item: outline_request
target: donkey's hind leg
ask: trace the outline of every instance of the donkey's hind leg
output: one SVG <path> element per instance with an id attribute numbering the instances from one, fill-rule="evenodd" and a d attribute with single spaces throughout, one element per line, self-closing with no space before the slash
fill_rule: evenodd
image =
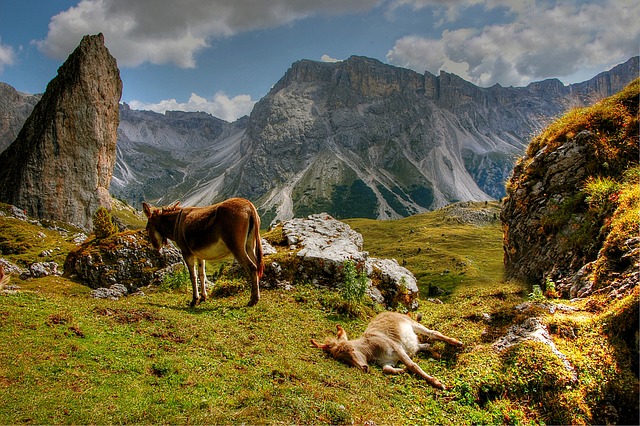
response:
<path id="1" fill-rule="evenodd" d="M 253 262 L 242 246 L 242 249 L 237 252 L 233 252 L 235 258 L 245 271 L 247 275 L 249 282 L 251 285 L 251 296 L 249 301 L 248 306 L 252 306 L 259 302 L 260 297 L 259 284 L 259 279 L 256 264 Z"/>
<path id="2" fill-rule="evenodd" d="M 251 285 L 251 295 L 248 306 L 252 306 L 258 303 L 260 298 L 258 270 L 256 256 L 252 251 L 247 249 L 249 246 L 250 237 L 248 237 L 250 227 L 248 223 L 244 226 L 237 227 L 233 236 L 224 241 L 227 247 L 234 257 L 246 272 L 249 281 Z"/>
<path id="3" fill-rule="evenodd" d="M 248 306 L 254 306 L 260 299 L 259 283 L 260 278 L 258 272 L 258 259 L 256 255 L 256 244 L 260 244 L 260 241 L 256 242 L 250 227 L 248 234 L 247 240 L 245 244 L 245 252 L 249 261 L 245 269 L 248 275 L 251 286 L 251 298 Z"/>

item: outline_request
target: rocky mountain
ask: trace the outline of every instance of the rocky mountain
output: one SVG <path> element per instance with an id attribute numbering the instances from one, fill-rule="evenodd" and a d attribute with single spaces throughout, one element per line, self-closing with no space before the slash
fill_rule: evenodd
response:
<path id="1" fill-rule="evenodd" d="M 102 33 L 94 36 L 85 36 L 80 44 L 59 69 L 58 74 L 48 85 L 46 91 L 29 116 L 14 142 L 0 154 L 0 201 L 18 206 L 32 216 L 44 219 L 64 221 L 87 229 L 91 228 L 93 212 L 100 206 L 111 206 L 109 188 L 115 162 L 117 130 L 119 122 L 118 106 L 122 91 L 122 85 L 115 59 L 106 49 Z"/>
<path id="2" fill-rule="evenodd" d="M 16 138 L 19 132 L 27 119 L 40 99 L 42 95 L 32 95 L 19 92 L 9 85 L 5 83 L 0 82 L 0 152 L 4 151 Z"/>
<path id="3" fill-rule="evenodd" d="M 400 217 L 436 208 L 454 201 L 485 200 L 504 196 L 504 183 L 511 172 L 515 159 L 522 154 L 530 138 L 552 119 L 571 107 L 585 105 L 620 90 L 638 73 L 638 57 L 584 83 L 565 86 L 557 79 L 533 83 L 526 87 L 501 87 L 481 88 L 443 71 L 438 77 L 387 65 L 372 59 L 354 56 L 340 63 L 324 63 L 305 60 L 296 62 L 266 96 L 257 103 L 250 116 L 232 124 L 198 114 L 192 122 L 188 113 L 159 114 L 132 112 L 125 107 L 120 129 L 119 167 L 114 174 L 114 193 L 127 200 L 155 199 L 162 204 L 181 198 L 185 204 L 203 205 L 232 196 L 244 196 L 256 202 L 265 222 L 325 211 L 338 218 L 359 216 L 384 219 Z M 128 114 L 148 117 L 152 122 L 129 121 Z M 143 163 L 152 165 L 151 169 L 135 164 L 143 150 Z M 206 128 L 207 141 L 193 135 Z"/>
<path id="4" fill-rule="evenodd" d="M 534 83 L 524 87 L 500 87 L 480 88 L 452 74 L 442 72 L 437 76 L 387 65 L 369 58 L 354 56 L 342 62 L 326 63 L 304 60 L 294 63 L 267 95 L 256 104 L 250 116 L 230 124 L 204 113 L 169 112 L 165 114 L 131 110 L 127 105 L 121 106 L 116 166 L 111 188 L 113 194 L 137 206 L 143 199 L 165 205 L 177 199 L 188 205 L 205 205 L 233 196 L 243 196 L 256 202 L 265 223 L 325 211 L 337 218 L 352 217 L 395 218 L 433 209 L 455 201 L 496 199 L 505 195 L 504 185 L 517 158 L 522 155 L 530 139 L 555 117 L 572 107 L 586 105 L 620 90 L 638 74 L 638 57 L 582 83 L 565 86 L 557 78 Z"/>

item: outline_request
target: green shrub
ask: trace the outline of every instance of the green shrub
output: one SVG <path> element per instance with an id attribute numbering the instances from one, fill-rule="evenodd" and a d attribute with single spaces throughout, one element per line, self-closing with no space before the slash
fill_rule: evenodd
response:
<path id="1" fill-rule="evenodd" d="M 164 275 L 161 285 L 159 286 L 159 290 L 167 292 L 172 291 L 178 291 L 190 288 L 191 284 L 190 277 L 188 271 L 185 267 L 182 267 L 170 273 Z"/>
<path id="2" fill-rule="evenodd" d="M 529 299 L 533 302 L 538 302 L 540 303 L 545 301 L 546 299 L 542 290 L 540 286 L 538 285 L 533 285 L 532 291 L 533 292 L 529 294 Z"/>
<path id="3" fill-rule="evenodd" d="M 96 211 L 93 216 L 93 231 L 97 239 L 101 239 L 106 238 L 118 232 L 117 226 L 113 223 L 111 213 L 104 207 L 99 207 Z"/>
<path id="4" fill-rule="evenodd" d="M 341 296 L 343 300 L 350 304 L 357 304 L 362 303 L 366 294 L 367 286 L 367 276 L 363 267 L 359 272 L 357 269 L 355 263 L 351 260 L 346 260 L 343 264 L 343 271 L 344 275 L 343 282 L 343 286 L 341 292 Z"/>
<path id="5" fill-rule="evenodd" d="M 358 269 L 355 263 L 351 260 L 346 260 L 343 264 L 343 282 L 339 294 L 333 293 L 328 293 L 327 297 L 321 298 L 320 303 L 327 308 L 332 309 L 343 315 L 354 318 L 364 318 L 369 317 L 375 314 L 375 307 L 371 299 L 365 294 L 368 287 L 368 278 L 363 268 Z"/>

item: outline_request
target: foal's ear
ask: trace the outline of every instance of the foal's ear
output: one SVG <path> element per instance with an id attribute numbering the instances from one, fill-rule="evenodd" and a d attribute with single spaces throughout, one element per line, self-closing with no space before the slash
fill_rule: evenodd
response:
<path id="1" fill-rule="evenodd" d="M 337 339 L 340 340 L 348 340 L 347 334 L 343 327 L 339 325 L 337 325 Z"/>
<path id="2" fill-rule="evenodd" d="M 152 214 L 153 208 L 152 206 L 145 202 L 142 203 L 144 213 L 148 219 L 149 218 L 150 218 Z"/>

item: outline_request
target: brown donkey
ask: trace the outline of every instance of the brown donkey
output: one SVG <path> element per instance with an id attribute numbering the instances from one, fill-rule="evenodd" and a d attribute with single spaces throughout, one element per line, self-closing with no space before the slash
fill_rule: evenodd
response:
<path id="1" fill-rule="evenodd" d="M 167 239 L 173 240 L 181 251 L 184 260 L 188 268 L 193 290 L 193 298 L 190 304 L 191 308 L 207 299 L 205 284 L 205 260 L 219 260 L 231 253 L 247 273 L 251 284 L 251 295 L 249 306 L 255 305 L 260 299 L 259 282 L 264 270 L 263 255 L 259 231 L 260 227 L 260 219 L 255 207 L 250 201 L 239 198 L 232 198 L 211 206 L 203 207 L 179 207 L 178 202 L 167 207 L 157 208 L 143 202 L 143 209 L 148 220 L 146 228 L 150 240 L 154 248 L 159 250 L 167 243 Z M 198 278 L 200 282 L 200 295 L 198 291 Z"/>
<path id="2" fill-rule="evenodd" d="M 375 363 L 382 366 L 384 374 L 399 374 L 408 370 L 422 377 L 433 387 L 444 390 L 445 386 L 437 379 L 427 374 L 410 358 L 421 350 L 430 350 L 430 345 L 426 343 L 420 343 L 418 335 L 423 335 L 430 339 L 441 340 L 455 346 L 462 346 L 461 342 L 455 339 L 444 335 L 438 331 L 430 330 L 408 316 L 400 313 L 387 311 L 379 314 L 370 322 L 364 333 L 359 339 L 349 340 L 345 331 L 339 324 L 337 328 L 337 338 L 328 338 L 325 344 L 321 344 L 312 339 L 312 344 L 322 349 L 332 357 L 344 363 L 368 372 L 369 363 Z M 396 368 L 395 365 L 399 362 L 403 363 L 407 368 Z"/>

